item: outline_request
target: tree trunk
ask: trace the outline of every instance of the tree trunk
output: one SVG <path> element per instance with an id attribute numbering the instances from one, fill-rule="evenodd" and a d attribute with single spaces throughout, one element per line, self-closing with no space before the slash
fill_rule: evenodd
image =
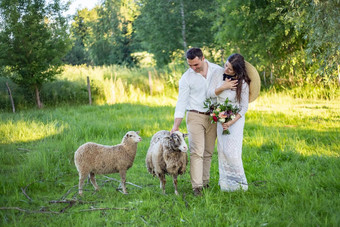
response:
<path id="1" fill-rule="evenodd" d="M 183 0 L 180 0 L 180 6 L 182 21 L 182 35 L 183 43 L 184 51 L 185 53 L 187 49 L 186 36 L 186 27 L 185 18 L 184 9 Z"/>
<path id="2" fill-rule="evenodd" d="M 12 106 L 13 113 L 15 113 L 15 107 L 14 102 L 10 88 L 8 84 L 8 82 L 6 82 L 6 85 L 8 90 L 8 94 L 9 94 Z"/>
<path id="3" fill-rule="evenodd" d="M 39 86 L 35 86 L 35 89 L 36 101 L 38 108 L 41 109 L 42 108 L 42 104 L 40 100 L 40 95 L 38 87 Z"/>

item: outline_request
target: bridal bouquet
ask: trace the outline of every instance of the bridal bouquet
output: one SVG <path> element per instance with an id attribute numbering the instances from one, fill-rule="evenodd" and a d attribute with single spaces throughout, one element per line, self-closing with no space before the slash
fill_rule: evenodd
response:
<path id="1" fill-rule="evenodd" d="M 236 115 L 240 110 L 237 106 L 233 106 L 232 104 L 229 104 L 229 99 L 227 98 L 224 103 L 213 103 L 211 99 L 208 98 L 204 103 L 204 107 L 207 108 L 211 118 L 211 123 L 216 123 L 218 122 L 225 123 L 234 119 Z M 223 131 L 223 134 L 230 134 L 229 130 L 228 129 Z"/>

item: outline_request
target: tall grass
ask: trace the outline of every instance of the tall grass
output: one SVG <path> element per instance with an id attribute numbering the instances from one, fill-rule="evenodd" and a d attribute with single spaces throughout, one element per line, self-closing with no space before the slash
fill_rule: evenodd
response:
<path id="1" fill-rule="evenodd" d="M 80 66 L 64 66 L 64 72 L 57 76 L 55 81 L 44 84 L 40 93 L 42 101 L 46 107 L 55 107 L 65 105 L 81 105 L 89 103 L 87 87 L 87 76 L 90 80 L 92 97 L 92 102 L 99 105 L 132 102 L 147 103 L 152 104 L 157 99 L 165 104 L 174 99 L 177 95 L 178 82 L 182 74 L 186 69 L 183 64 L 179 65 L 171 64 L 162 69 L 148 68 L 129 68 L 115 65 L 111 66 L 94 67 L 82 65 Z M 303 80 L 300 78 L 297 84 L 293 85 L 293 81 L 277 80 L 276 84 L 263 87 L 263 91 L 270 93 L 274 93 L 285 94 L 294 98 L 336 100 L 340 95 L 339 82 L 335 79 L 326 82 L 318 81 Z M 35 106 L 34 96 L 33 91 L 24 90 L 8 79 L 0 76 L 0 110 L 10 112 L 12 108 L 5 83 L 8 82 L 13 94 L 14 101 L 17 111 L 31 108 Z"/>
<path id="2" fill-rule="evenodd" d="M 89 77 L 91 86 L 92 102 L 100 105 L 130 102 L 132 100 L 136 102 L 144 103 L 151 99 L 162 97 L 161 101 L 165 103 L 170 100 L 168 98 L 173 99 L 177 92 L 178 81 L 184 69 L 178 66 L 168 66 L 167 68 L 157 70 L 153 68 L 129 68 L 121 66 L 116 66 L 90 67 L 82 65 L 80 66 L 64 66 L 64 70 L 62 74 L 56 76 L 56 80 L 44 84 L 40 93 L 41 99 L 45 106 L 50 107 L 52 106 L 88 104 L 89 100 L 87 86 L 87 77 Z M 10 101 L 5 83 L 8 82 L 13 94 L 14 102 L 18 111 L 29 108 L 34 107 L 34 95 L 32 91 L 24 90 L 19 87 L 9 79 L 0 76 L 0 110 L 11 111 L 12 109 Z"/>
<path id="3" fill-rule="evenodd" d="M 211 171 L 211 187 L 204 191 L 203 197 L 194 197 L 191 189 L 189 167 L 186 174 L 179 178 L 179 196 L 174 195 L 174 190 L 169 177 L 166 187 L 167 195 L 163 195 L 159 187 L 159 181 L 148 173 L 145 166 L 145 157 L 152 135 L 159 130 L 170 130 L 172 126 L 176 95 L 152 96 L 146 99 L 134 99 L 127 103 L 121 103 L 87 106 L 48 108 L 41 110 L 25 110 L 16 114 L 2 113 L 0 119 L 0 207 L 18 207 L 27 211 L 37 211 L 32 213 L 15 210 L 0 210 L 0 221 L 2 226 L 35 226 L 39 225 L 90 226 L 117 225 L 140 226 L 148 225 L 155 226 L 339 226 L 340 222 L 340 158 L 340 111 L 340 100 L 303 99 L 295 98 L 284 93 L 271 91 L 261 94 L 257 100 L 250 104 L 246 117 L 243 148 L 243 162 L 249 185 L 248 192 L 223 193 L 219 190 L 217 152 L 214 153 Z M 118 144 L 127 130 L 140 130 L 143 140 L 138 146 L 138 150 L 134 164 L 127 174 L 127 180 L 143 188 L 127 185 L 129 195 L 123 195 L 117 189 L 119 184 L 102 176 L 96 177 L 101 190 L 95 194 L 91 183 L 86 185 L 83 199 L 77 195 L 78 174 L 72 160 L 74 152 L 81 144 L 90 141 L 105 144 Z M 69 204 L 49 202 L 64 199 L 69 200 L 76 199 L 76 203 L 66 209 Z M 82 211 L 90 208 L 127 208 L 122 210 Z M 181 123 L 181 131 L 186 132 L 185 124 Z M 119 179 L 119 174 L 112 174 L 108 176 Z M 59 213 L 51 215 L 51 211 Z"/>
<path id="4" fill-rule="evenodd" d="M 277 93 L 282 93 L 286 94 L 295 98 L 308 99 L 319 99 L 332 100 L 337 99 L 340 95 L 339 82 L 338 80 L 334 78 L 333 80 L 328 82 L 324 84 L 320 82 L 310 83 L 307 82 L 293 85 L 277 84 L 274 85 L 269 87 L 268 91 L 271 91 Z"/>
<path id="5" fill-rule="evenodd" d="M 82 83 L 84 88 L 86 85 L 86 78 L 89 77 L 91 82 L 91 90 L 94 94 L 93 100 L 97 104 L 106 104 L 123 103 L 132 101 L 136 102 L 145 103 L 149 98 L 156 97 L 165 97 L 170 96 L 171 99 L 176 94 L 176 90 L 178 79 L 181 75 L 180 72 L 175 69 L 164 71 L 157 70 L 153 68 L 148 69 L 146 68 L 141 69 L 137 68 L 129 68 L 117 66 L 111 66 L 97 67 L 93 68 L 84 66 L 65 66 L 65 71 L 57 78 L 60 80 L 65 80 Z"/>

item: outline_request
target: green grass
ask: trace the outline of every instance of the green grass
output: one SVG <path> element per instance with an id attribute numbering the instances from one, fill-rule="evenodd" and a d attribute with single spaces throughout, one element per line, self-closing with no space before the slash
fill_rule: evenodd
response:
<path id="1" fill-rule="evenodd" d="M 340 100 L 295 99 L 282 93 L 267 93 L 262 94 L 255 102 L 250 104 L 246 117 L 243 148 L 243 162 L 249 185 L 248 192 L 221 193 L 218 186 L 218 173 L 217 152 L 214 153 L 211 171 L 211 187 L 204 191 L 203 197 L 194 197 L 191 188 L 189 171 L 179 178 L 179 196 L 175 196 L 170 176 L 166 187 L 167 195 L 163 195 L 159 187 L 159 181 L 148 173 L 145 166 L 145 158 L 151 137 L 158 130 L 171 130 L 176 97 L 150 97 L 130 103 L 120 103 L 112 105 L 47 108 L 40 110 L 25 110 L 15 114 L 0 113 L 0 207 L 16 207 L 29 211 L 38 211 L 34 213 L 13 210 L 0 210 L 0 226 L 114 226 L 118 225 L 137 226 L 149 225 L 154 226 L 340 226 L 340 220 L 340 111 Z M 110 145 L 120 143 L 122 137 L 128 130 L 140 130 L 143 140 L 138 146 L 138 150 L 134 164 L 127 174 L 127 180 L 143 188 L 127 185 L 129 195 L 124 195 L 116 190 L 119 184 L 102 176 L 97 176 L 97 181 L 102 190 L 95 193 L 91 183 L 86 184 L 83 199 L 77 195 L 78 176 L 73 160 L 73 153 L 82 144 L 89 141 Z M 77 203 L 66 209 L 69 204 L 50 203 L 51 200 L 76 199 Z M 127 208 L 117 210 L 83 211 L 92 208 Z M 181 124 L 181 131 L 186 132 L 185 122 Z M 109 177 L 119 178 L 119 174 L 110 174 Z"/>

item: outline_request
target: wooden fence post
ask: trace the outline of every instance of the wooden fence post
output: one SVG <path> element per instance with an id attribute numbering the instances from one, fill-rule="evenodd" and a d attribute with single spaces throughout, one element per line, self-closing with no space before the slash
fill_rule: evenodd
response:
<path id="1" fill-rule="evenodd" d="M 6 82 L 6 84 L 8 91 L 9 96 L 11 101 L 13 113 L 15 113 L 15 107 L 13 98 L 11 92 L 10 88 L 8 84 L 8 82 Z"/>
<path id="2" fill-rule="evenodd" d="M 274 81 L 273 76 L 273 71 L 271 70 L 270 76 L 270 80 L 271 86 L 273 83 L 273 79 Z"/>
<path id="3" fill-rule="evenodd" d="M 264 70 L 263 74 L 263 78 L 265 86 L 266 84 L 266 75 L 265 77 L 266 72 Z"/>
<path id="4" fill-rule="evenodd" d="M 111 71 L 111 77 L 110 81 L 111 87 L 111 93 L 112 97 L 111 104 L 114 104 L 115 102 L 116 96 L 115 89 L 116 73 L 115 74 L 115 78 L 113 81 L 113 76 Z"/>
<path id="5" fill-rule="evenodd" d="M 89 105 L 92 105 L 92 103 L 91 90 L 89 76 L 87 76 L 87 85 L 89 97 Z"/>
<path id="6" fill-rule="evenodd" d="M 339 63 L 338 65 L 338 77 L 339 79 L 338 80 L 340 86 L 340 76 Z"/>

